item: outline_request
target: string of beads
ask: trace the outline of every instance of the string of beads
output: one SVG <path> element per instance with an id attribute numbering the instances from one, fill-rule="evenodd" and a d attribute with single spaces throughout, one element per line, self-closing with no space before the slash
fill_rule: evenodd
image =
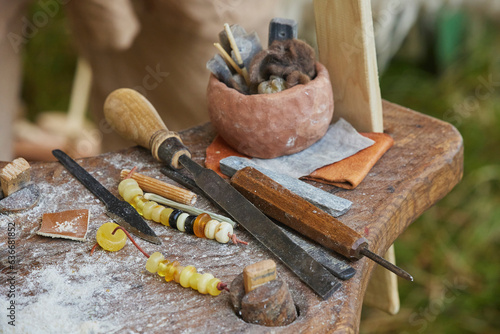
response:
<path id="1" fill-rule="evenodd" d="M 222 222 L 212 219 L 209 214 L 205 213 L 198 215 L 191 215 L 181 210 L 166 207 L 161 205 L 156 202 L 145 199 L 143 191 L 135 180 L 130 178 L 126 178 L 120 182 L 118 189 L 120 194 L 125 201 L 129 203 L 146 219 L 151 220 L 176 229 L 182 232 L 193 234 L 200 238 L 214 239 L 220 243 L 227 243 L 230 239 L 235 243 L 246 243 L 236 238 L 232 225 L 226 222 Z"/>
<path id="2" fill-rule="evenodd" d="M 131 241 L 148 259 L 146 263 L 146 268 L 150 273 L 155 273 L 164 278 L 166 282 L 174 281 L 182 286 L 186 288 L 191 288 L 202 294 L 209 294 L 213 296 L 219 295 L 222 290 L 228 290 L 227 285 L 219 279 L 208 273 L 200 274 L 194 266 L 181 266 L 178 261 L 172 261 L 165 259 L 161 253 L 157 252 L 150 255 L 141 248 L 124 228 L 114 223 L 108 222 L 100 226 L 96 234 L 97 244 L 92 248 L 91 255 L 99 244 L 104 250 L 111 251 L 117 251 L 124 248 L 127 236 Z"/>

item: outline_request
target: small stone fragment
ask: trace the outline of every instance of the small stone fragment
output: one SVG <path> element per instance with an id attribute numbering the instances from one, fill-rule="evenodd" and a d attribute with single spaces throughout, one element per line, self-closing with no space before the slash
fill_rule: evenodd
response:
<path id="1" fill-rule="evenodd" d="M 6 198 L 0 200 L 0 213 L 10 213 L 17 212 L 29 209 L 33 207 L 38 203 L 40 196 L 40 191 L 39 187 L 35 184 L 30 184 Z"/>

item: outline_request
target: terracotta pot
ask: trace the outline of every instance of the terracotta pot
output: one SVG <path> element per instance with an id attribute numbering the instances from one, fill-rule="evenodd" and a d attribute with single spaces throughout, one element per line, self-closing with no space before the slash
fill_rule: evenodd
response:
<path id="1" fill-rule="evenodd" d="M 317 141 L 325 134 L 332 119 L 334 106 L 332 89 L 327 69 L 321 64 L 316 63 L 317 74 L 316 78 L 305 85 L 299 85 L 275 94 L 263 94 L 245 95 L 227 86 L 211 75 L 207 90 L 208 109 L 210 120 L 222 138 L 238 152 L 254 157 L 263 158 L 271 158 L 296 153 L 308 147 Z"/>

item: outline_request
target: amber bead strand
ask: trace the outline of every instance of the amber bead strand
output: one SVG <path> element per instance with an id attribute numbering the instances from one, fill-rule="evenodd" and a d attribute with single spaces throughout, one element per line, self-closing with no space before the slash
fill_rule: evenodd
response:
<path id="1" fill-rule="evenodd" d="M 214 239 L 220 243 L 227 243 L 230 239 L 235 244 L 239 243 L 248 244 L 238 239 L 234 233 L 232 225 L 226 222 L 222 222 L 212 219 L 209 214 L 205 213 L 196 216 L 182 211 L 182 210 L 165 207 L 153 201 L 146 200 L 143 195 L 143 192 L 136 181 L 130 178 L 126 178 L 119 183 L 119 194 L 129 203 L 146 219 L 154 221 L 186 233 L 193 234 L 200 238 Z"/>

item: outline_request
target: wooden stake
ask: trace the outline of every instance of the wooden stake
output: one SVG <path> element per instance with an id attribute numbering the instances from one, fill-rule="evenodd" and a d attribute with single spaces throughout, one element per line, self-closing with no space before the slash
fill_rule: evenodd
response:
<path id="1" fill-rule="evenodd" d="M 0 172 L 0 178 L 2 190 L 5 197 L 6 197 L 19 190 L 25 186 L 30 180 L 30 166 L 28 162 L 23 158 L 17 158 L 5 166 Z"/>
<path id="2" fill-rule="evenodd" d="M 131 178 L 135 180 L 143 191 L 150 192 L 183 204 L 192 205 L 196 202 L 197 196 L 196 194 L 190 191 L 167 183 L 138 173 L 133 173 Z M 120 176 L 122 180 L 128 176 L 131 171 L 127 169 L 121 170 Z"/>
<path id="3" fill-rule="evenodd" d="M 378 74 L 370 0 L 314 0 L 317 40 L 319 52 L 319 60 L 329 71 L 335 102 L 334 121 L 341 117 L 347 120 L 360 132 L 383 132 L 382 106 Z"/>

